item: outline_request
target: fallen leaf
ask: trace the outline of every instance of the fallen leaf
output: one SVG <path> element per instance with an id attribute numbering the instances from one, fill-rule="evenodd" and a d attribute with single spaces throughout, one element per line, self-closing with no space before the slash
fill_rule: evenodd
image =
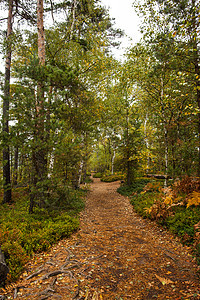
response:
<path id="1" fill-rule="evenodd" d="M 175 283 L 169 279 L 163 278 L 155 274 L 156 278 L 164 285 L 172 283 Z"/>

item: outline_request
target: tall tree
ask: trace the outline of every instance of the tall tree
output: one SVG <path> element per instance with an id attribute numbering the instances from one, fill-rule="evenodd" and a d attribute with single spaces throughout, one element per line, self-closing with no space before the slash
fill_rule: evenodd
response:
<path id="1" fill-rule="evenodd" d="M 47 154 L 45 141 L 44 122 L 45 118 L 44 105 L 44 84 L 40 78 L 38 78 L 37 94 L 36 107 L 35 134 L 34 138 L 33 161 L 34 170 L 33 179 L 33 186 L 34 192 L 31 197 L 31 200 L 29 210 L 32 214 L 34 205 L 34 199 L 36 195 L 40 200 L 40 205 L 42 205 L 44 200 L 43 193 L 44 186 L 47 174 Z M 45 40 L 44 23 L 43 18 L 44 20 L 44 13 L 43 0 L 37 0 L 37 13 L 38 47 L 38 52 L 39 66 L 43 67 L 45 64 Z M 38 190 L 38 186 L 39 182 L 41 185 Z"/>
<path id="2" fill-rule="evenodd" d="M 11 183 L 10 168 L 10 161 L 9 138 L 9 114 L 10 92 L 10 77 L 11 61 L 12 43 L 11 39 L 12 37 L 12 33 L 13 11 L 13 0 L 9 0 L 8 16 L 7 23 L 6 47 L 6 54 L 5 77 L 4 89 L 3 104 L 3 182 L 4 194 L 3 201 L 4 203 L 8 203 L 12 201 Z"/>

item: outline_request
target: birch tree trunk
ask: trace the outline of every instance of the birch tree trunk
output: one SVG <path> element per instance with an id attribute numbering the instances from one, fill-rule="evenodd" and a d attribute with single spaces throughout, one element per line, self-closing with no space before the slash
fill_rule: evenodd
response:
<path id="1" fill-rule="evenodd" d="M 114 150 L 111 163 L 111 172 L 112 176 L 114 172 L 114 168 L 115 154 L 115 150 Z"/>
<path id="2" fill-rule="evenodd" d="M 73 2 L 72 17 L 72 23 L 70 33 L 70 42 L 72 40 L 73 36 L 74 27 L 75 23 L 76 13 L 77 0 L 74 0 Z"/>
<path id="3" fill-rule="evenodd" d="M 150 173 L 149 172 L 150 166 L 150 162 L 149 147 L 149 143 L 148 138 L 147 129 L 148 115 L 146 115 L 144 125 L 145 141 L 147 151 L 147 155 L 146 170 L 146 174 Z"/>
<path id="4" fill-rule="evenodd" d="M 10 92 L 10 79 L 11 57 L 11 38 L 12 31 L 13 9 L 13 0 L 9 0 L 8 20 L 7 23 L 7 35 L 6 39 L 7 45 L 6 55 L 5 74 L 4 96 L 3 101 L 3 188 L 4 190 L 3 203 L 9 203 L 12 201 L 11 188 L 10 162 L 9 136 L 9 114 Z"/>
<path id="5" fill-rule="evenodd" d="M 161 78 L 161 97 L 162 113 L 164 125 L 164 137 L 165 153 L 165 176 L 164 187 L 167 187 L 168 169 L 168 150 L 169 152 L 168 145 L 168 135 L 167 124 L 165 115 L 164 106 L 164 84 L 162 76 Z M 163 72 L 164 74 L 164 71 Z"/>

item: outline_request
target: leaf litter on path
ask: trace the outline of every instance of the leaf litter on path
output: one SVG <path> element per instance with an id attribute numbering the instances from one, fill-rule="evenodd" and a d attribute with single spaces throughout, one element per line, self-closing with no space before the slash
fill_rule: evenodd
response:
<path id="1" fill-rule="evenodd" d="M 135 213 L 127 197 L 123 197 L 116 192 L 119 182 L 109 183 L 102 183 L 99 179 L 95 179 L 88 194 L 85 209 L 81 214 L 81 221 L 80 230 L 69 239 L 62 240 L 47 253 L 38 254 L 27 264 L 26 269 L 17 283 L 7 287 L 1 294 L 6 296 L 10 299 L 34 300 L 55 299 L 96 300 L 139 299 L 143 300 L 154 299 L 200 299 L 200 287 L 197 275 L 198 268 L 193 258 L 185 247 L 172 235 L 148 220 L 144 220 Z"/>

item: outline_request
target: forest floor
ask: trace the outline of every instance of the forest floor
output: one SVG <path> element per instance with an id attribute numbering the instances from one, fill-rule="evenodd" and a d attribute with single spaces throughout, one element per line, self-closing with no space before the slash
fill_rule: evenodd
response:
<path id="1" fill-rule="evenodd" d="M 81 216 L 80 230 L 69 239 L 63 240 L 53 247 L 49 252 L 38 254 L 27 264 L 26 269 L 18 282 L 7 287 L 4 294 L 10 299 L 26 299 L 30 300 L 59 299 L 112 300 L 141 299 L 145 300 L 150 299 L 200 299 L 200 284 L 197 275 L 198 268 L 189 249 L 181 244 L 177 238 L 154 223 L 148 220 L 144 220 L 135 213 L 127 197 L 120 196 L 116 191 L 119 186 L 119 182 L 109 183 L 104 183 L 95 178 L 86 200 L 86 207 Z"/>

